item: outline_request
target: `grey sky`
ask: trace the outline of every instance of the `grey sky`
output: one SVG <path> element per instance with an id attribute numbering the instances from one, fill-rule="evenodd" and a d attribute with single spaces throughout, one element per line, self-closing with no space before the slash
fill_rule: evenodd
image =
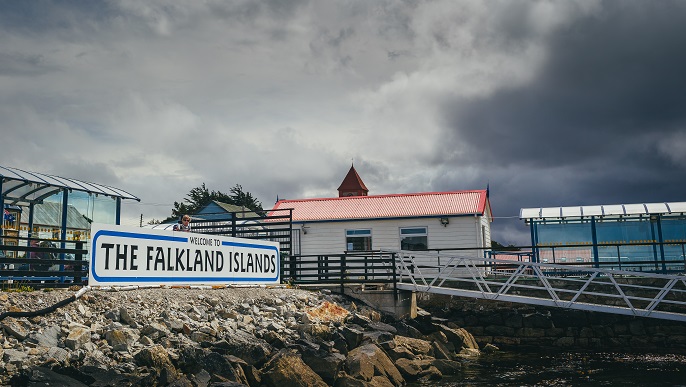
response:
<path id="1" fill-rule="evenodd" d="M 142 198 L 142 203 L 124 202 L 124 225 L 169 216 L 173 203 L 204 182 L 209 189 L 227 192 L 238 183 L 269 207 L 277 198 L 333 197 L 352 160 L 372 194 L 491 188 L 494 239 L 504 243 L 527 244 L 529 234 L 517 218 L 521 207 L 673 201 L 684 201 L 686 149 L 686 2 L 680 1 L 315 1 L 0 1 L 0 165 L 88 180 L 124 189 Z"/>

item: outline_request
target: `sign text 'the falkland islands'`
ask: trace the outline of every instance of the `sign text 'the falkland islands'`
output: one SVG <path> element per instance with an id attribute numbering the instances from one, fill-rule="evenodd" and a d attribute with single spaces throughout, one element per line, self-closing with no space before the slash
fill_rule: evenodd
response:
<path id="1" fill-rule="evenodd" d="M 89 285 L 94 286 L 117 285 L 175 285 L 206 284 L 210 285 L 225 284 L 279 284 L 280 267 L 279 244 L 274 242 L 173 231 L 97 224 L 93 224 L 91 230 L 91 247 Z"/>

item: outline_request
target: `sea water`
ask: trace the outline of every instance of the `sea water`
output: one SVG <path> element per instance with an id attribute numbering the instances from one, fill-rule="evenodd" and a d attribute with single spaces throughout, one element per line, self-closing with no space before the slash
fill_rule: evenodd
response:
<path id="1" fill-rule="evenodd" d="M 447 376 L 439 381 L 421 381 L 407 384 L 409 386 L 540 386 L 686 386 L 686 355 L 631 354 L 615 353 L 586 353 L 524 354 L 501 352 L 496 354 L 486 355 L 463 363 L 463 372 L 456 376 Z"/>

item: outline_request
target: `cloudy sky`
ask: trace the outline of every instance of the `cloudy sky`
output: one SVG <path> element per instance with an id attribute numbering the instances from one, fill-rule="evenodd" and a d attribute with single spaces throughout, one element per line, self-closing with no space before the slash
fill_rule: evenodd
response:
<path id="1" fill-rule="evenodd" d="M 0 8 L 0 165 L 91 181 L 121 188 L 141 198 L 141 202 L 124 201 L 122 224 L 137 225 L 142 213 L 144 221 L 168 217 L 173 204 L 198 185 L 225 192 L 239 183 L 269 209 L 278 198 L 332 197 L 353 162 L 372 195 L 491 188 L 494 238 L 502 243 L 527 244 L 529 234 L 518 218 L 521 207 L 686 201 L 686 1 L 626 1 L 487 1 L 393 1 L 222 0 L 0 1 Z"/>

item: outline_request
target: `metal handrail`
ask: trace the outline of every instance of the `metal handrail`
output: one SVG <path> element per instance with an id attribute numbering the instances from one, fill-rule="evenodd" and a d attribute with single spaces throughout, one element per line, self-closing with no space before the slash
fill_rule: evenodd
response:
<path id="1" fill-rule="evenodd" d="M 397 251 L 398 279 L 397 288 L 409 290 L 556 307 L 681 321 L 686 321 L 686 276 L 682 274 L 673 275 L 619 270 L 506 260 L 477 258 L 463 255 L 439 255 L 433 252 Z"/>

